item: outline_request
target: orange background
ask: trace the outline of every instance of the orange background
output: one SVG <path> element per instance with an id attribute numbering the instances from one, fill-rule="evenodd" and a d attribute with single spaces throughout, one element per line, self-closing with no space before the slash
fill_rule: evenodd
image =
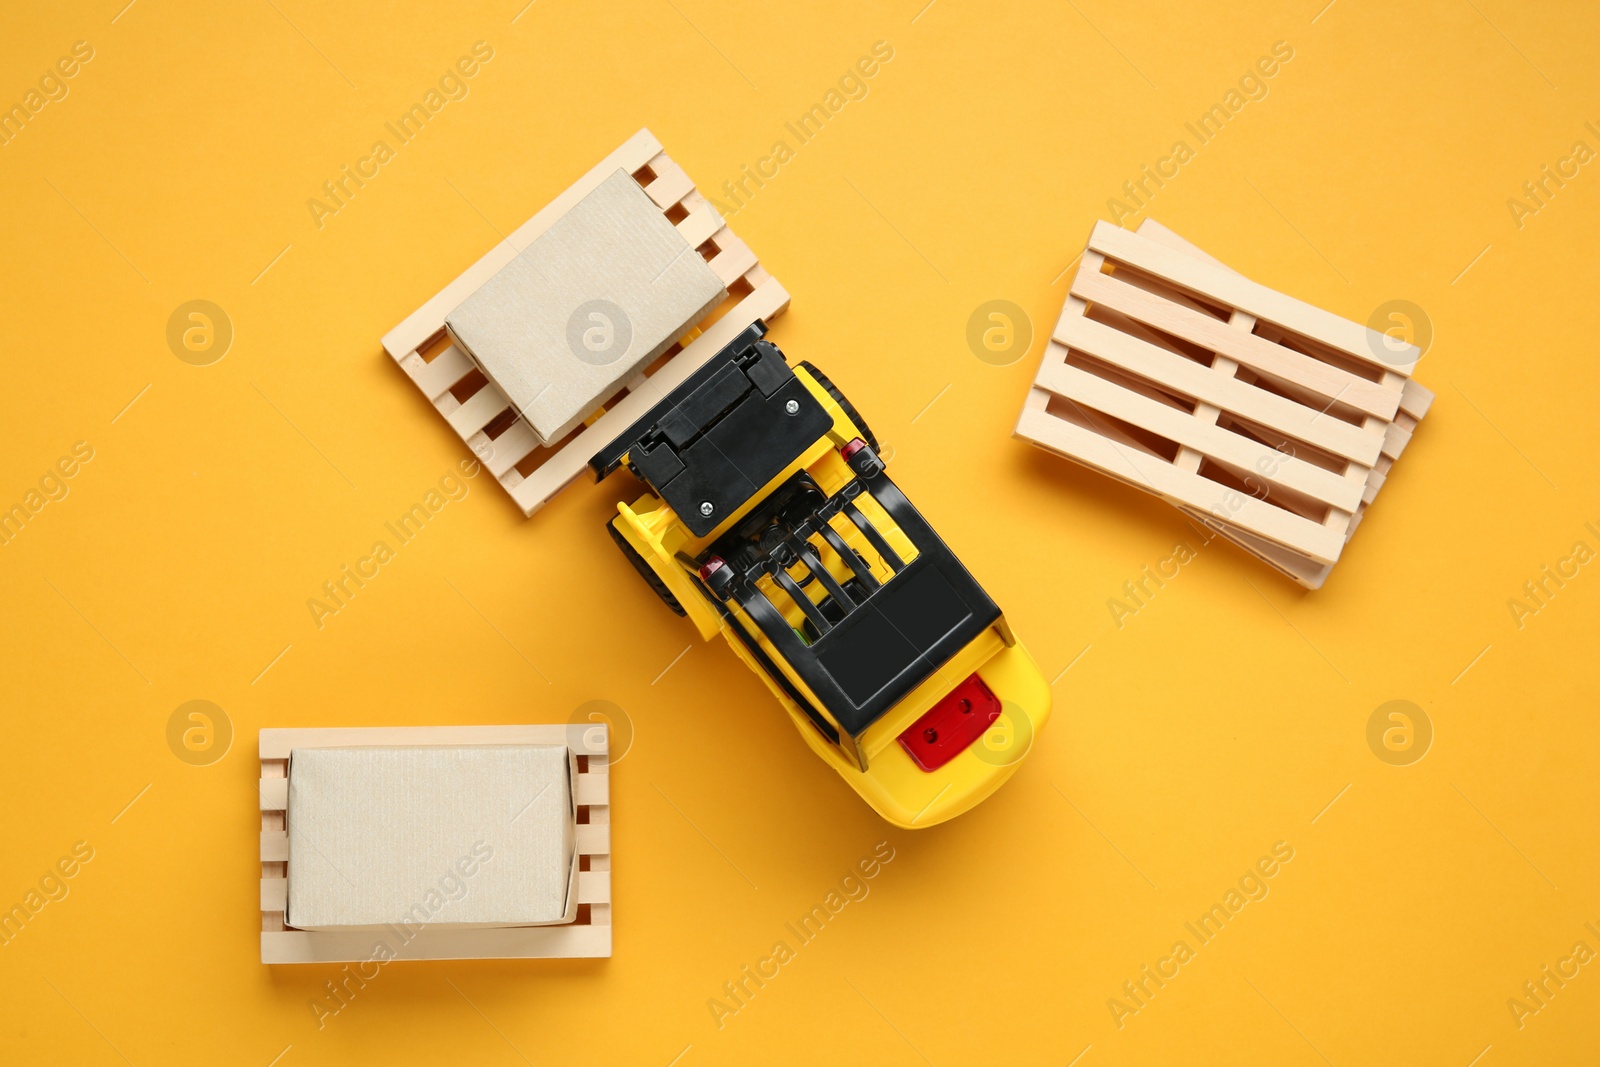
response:
<path id="1" fill-rule="evenodd" d="M 19 102 L 78 40 L 94 55 L 0 152 L 9 387 L 0 393 L 0 508 L 19 503 L 80 440 L 94 455 L 0 552 L 0 673 L 9 737 L 0 760 L 0 908 L 19 902 L 81 840 L 94 854 L 0 953 L 0 1058 L 8 1062 L 330 1064 L 350 1062 L 987 1063 L 1577 1064 L 1600 1059 L 1600 968 L 1591 962 L 1520 1026 L 1506 1002 L 1600 927 L 1595 649 L 1600 577 L 1590 563 L 1520 625 L 1507 603 L 1600 527 L 1594 250 L 1600 238 L 1600 171 L 1590 162 L 1519 225 L 1506 201 L 1582 142 L 1600 150 L 1600 19 L 1592 5 L 1511 3 L 1139 5 L 822 4 L 751 9 L 692 0 L 599 6 L 554 0 L 358 10 L 287 0 L 225 6 L 113 0 L 13 10 L 0 37 L 0 104 Z M 381 335 L 639 127 L 648 125 L 709 196 L 754 163 L 880 39 L 895 57 L 729 221 L 794 297 L 773 338 L 839 382 L 893 452 L 892 473 L 1005 609 L 1053 684 L 1057 714 L 1014 781 L 968 816 L 921 833 L 890 830 L 805 748 L 756 678 L 659 606 L 600 530 L 626 479 L 574 488 L 529 521 L 483 476 L 320 629 L 305 604 L 466 454 L 378 344 Z M 1416 374 L 1439 398 L 1324 590 L 1307 594 L 1221 541 L 1208 545 L 1120 628 L 1106 602 L 1197 534 L 1170 508 L 1009 437 L 1090 226 L 1279 40 L 1294 57 L 1127 225 L 1150 214 L 1250 277 L 1360 321 L 1393 298 L 1421 307 L 1435 337 Z M 310 1005 L 337 967 L 262 967 L 257 956 L 256 731 L 265 726 L 564 721 L 590 699 L 620 706 L 634 738 L 613 776 L 616 955 L 608 961 L 394 964 L 320 1029 Z M 479 40 L 495 51 L 456 99 L 320 229 L 306 205 Z M 870 886 L 720 1029 L 708 1005 L 882 841 L 895 851 Z M 1033 350 L 1005 367 L 978 360 L 965 341 L 968 316 L 991 299 L 1013 300 L 1032 316 Z M 194 367 L 167 347 L 168 317 L 195 298 L 221 306 L 235 334 L 223 359 Z M 1435 734 L 1421 761 L 1393 767 L 1367 747 L 1367 720 L 1390 699 L 1420 706 Z M 209 766 L 182 762 L 166 740 L 173 709 L 199 698 L 225 710 L 232 746 Z M 1294 855 L 1210 945 L 1185 930 L 1281 840 Z M 1138 1013 L 1116 1020 L 1107 1003 L 1184 939 L 1196 952 Z"/>

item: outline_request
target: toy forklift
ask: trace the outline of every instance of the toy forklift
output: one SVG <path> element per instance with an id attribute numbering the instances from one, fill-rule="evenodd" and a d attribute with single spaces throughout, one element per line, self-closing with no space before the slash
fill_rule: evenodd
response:
<path id="1" fill-rule="evenodd" d="M 970 809 L 1010 777 L 1050 713 L 1049 687 L 993 602 L 886 474 L 875 439 L 862 418 L 823 374 L 804 362 L 793 369 L 765 335 L 790 298 L 648 131 L 642 129 L 383 337 L 383 347 L 527 516 L 589 472 L 601 480 L 625 465 L 652 490 L 612 518 L 608 531 L 642 577 L 674 612 L 691 617 L 705 640 L 721 631 L 787 710 L 808 744 L 888 820 L 903 827 L 928 827 Z"/>
<path id="2" fill-rule="evenodd" d="M 988 796 L 1012 774 L 1032 737 L 1050 714 L 1049 686 L 996 605 L 885 472 L 875 438 L 857 411 L 820 371 L 805 362 L 791 368 L 759 319 L 589 460 L 598 479 L 625 465 L 652 490 L 630 505 L 621 502 L 607 529 L 631 564 L 671 610 L 691 617 L 706 640 L 720 631 L 784 706 L 809 744 L 888 821 L 906 828 L 926 827 L 958 815 Z M 998 748 L 981 741 L 1004 713 L 1009 742 Z"/>

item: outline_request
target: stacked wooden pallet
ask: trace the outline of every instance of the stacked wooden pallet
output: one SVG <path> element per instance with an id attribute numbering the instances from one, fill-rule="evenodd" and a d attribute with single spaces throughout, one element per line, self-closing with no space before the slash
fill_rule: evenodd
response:
<path id="1" fill-rule="evenodd" d="M 786 310 L 790 296 L 766 271 L 649 131 L 642 129 L 385 336 L 383 346 L 528 516 L 578 478 L 591 456 L 756 319 L 771 319 Z M 677 339 L 662 356 L 635 372 L 571 434 L 547 445 L 505 393 L 446 332 L 446 318 L 620 170 L 630 175 L 691 248 L 703 258 L 729 295 L 704 315 L 682 324 Z"/>
<path id="2" fill-rule="evenodd" d="M 1410 376 L 1421 353 L 1415 347 L 1262 286 L 1230 270 L 1159 224 L 1147 220 L 1134 233 L 1103 222 L 1096 225 L 1015 431 L 1016 435 L 1163 498 L 1308 588 L 1320 588 L 1433 398 Z"/>

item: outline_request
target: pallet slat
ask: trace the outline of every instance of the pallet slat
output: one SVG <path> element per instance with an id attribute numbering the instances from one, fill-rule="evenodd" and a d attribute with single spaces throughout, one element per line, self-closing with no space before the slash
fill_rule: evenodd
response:
<path id="1" fill-rule="evenodd" d="M 574 802 L 579 805 L 604 805 L 608 803 L 609 787 L 609 774 L 605 772 L 590 771 L 579 775 Z"/>
<path id="2" fill-rule="evenodd" d="M 758 265 L 755 253 L 725 226 L 712 235 L 711 239 L 720 250 L 710 262 L 711 268 L 725 286 L 730 286 Z"/>
<path id="3" fill-rule="evenodd" d="M 476 393 L 447 416 L 447 421 L 464 440 L 479 432 L 510 406 L 509 402 L 501 391 L 491 383 L 485 383 Z"/>
<path id="4" fill-rule="evenodd" d="M 691 249 L 697 248 L 711 238 L 714 233 L 723 228 L 723 222 L 720 215 L 708 202 L 701 199 L 677 226 L 677 230 L 686 241 Z"/>
<path id="5" fill-rule="evenodd" d="M 592 822 L 580 824 L 576 827 L 576 845 L 579 855 L 592 855 L 610 853 L 610 840 L 609 825 L 598 825 Z"/>
<path id="6" fill-rule="evenodd" d="M 288 783 L 287 778 L 271 778 L 263 777 L 260 781 L 260 806 L 262 811 L 281 811 L 287 809 L 288 789 Z"/>
<path id="7" fill-rule="evenodd" d="M 262 760 L 286 760 L 294 748 L 433 744 L 438 745 L 567 744 L 581 755 L 599 755 L 607 751 L 607 731 L 603 724 L 584 723 L 579 730 L 567 724 L 540 724 L 493 726 L 364 727 L 265 728 L 260 731 L 259 756 Z"/>
<path id="8" fill-rule="evenodd" d="M 592 870 L 579 872 L 577 890 L 579 904 L 610 903 L 610 871 Z"/>
<path id="9" fill-rule="evenodd" d="M 288 862 L 288 835 L 286 831 L 278 830 L 262 830 L 260 836 L 261 861 L 266 862 Z"/>
<path id="10" fill-rule="evenodd" d="M 647 163 L 656 174 L 656 179 L 643 188 L 660 209 L 664 210 L 679 202 L 695 189 L 693 181 L 683 169 L 663 153 L 659 152 Z"/>
<path id="11" fill-rule="evenodd" d="M 542 446 L 526 421 L 520 418 L 496 439 L 487 442 L 487 454 L 480 452 L 490 473 L 498 479 L 534 450 Z"/>
<path id="12" fill-rule="evenodd" d="M 602 924 L 459 930 L 425 927 L 415 932 L 412 941 L 401 941 L 397 932 L 391 931 L 387 937 L 371 932 L 313 932 L 290 930 L 261 933 L 262 963 L 279 964 L 359 962 L 374 959 L 374 944 L 382 943 L 398 959 L 604 958 L 613 954 L 610 922 Z"/>
<path id="13" fill-rule="evenodd" d="M 419 354 L 413 354 L 402 365 L 412 379 L 430 400 L 434 400 L 462 380 L 474 367 L 472 360 L 453 343 L 443 350 L 429 363 Z"/>

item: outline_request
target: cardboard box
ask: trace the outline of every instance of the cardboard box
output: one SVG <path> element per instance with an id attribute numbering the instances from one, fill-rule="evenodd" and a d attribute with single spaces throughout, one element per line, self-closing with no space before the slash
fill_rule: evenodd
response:
<path id="1" fill-rule="evenodd" d="M 433 926 L 463 929 L 569 923 L 576 916 L 575 757 L 565 745 L 501 744 L 295 748 L 290 755 L 288 773 L 288 902 L 285 924 L 301 930 L 338 930 Z"/>

